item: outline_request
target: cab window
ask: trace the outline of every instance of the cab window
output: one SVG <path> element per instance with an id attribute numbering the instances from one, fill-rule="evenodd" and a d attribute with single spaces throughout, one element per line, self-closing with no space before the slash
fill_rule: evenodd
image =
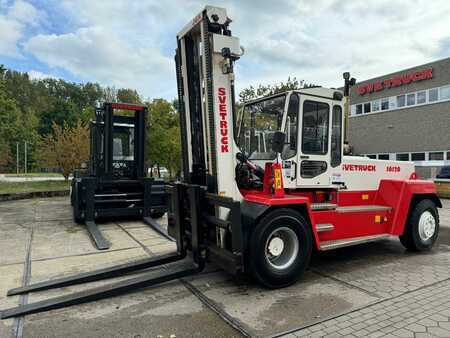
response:
<path id="1" fill-rule="evenodd" d="M 290 96 L 289 102 L 286 120 L 285 127 L 286 140 L 286 144 L 281 155 L 282 159 L 288 159 L 296 155 L 297 151 L 297 136 L 298 120 L 299 102 L 299 98 L 298 94 L 294 93 Z"/>
<path id="2" fill-rule="evenodd" d="M 328 152 L 329 122 L 329 105 L 325 103 L 312 101 L 305 101 L 303 105 L 302 143 L 302 152 L 305 154 L 314 154 L 323 155 Z"/>
<path id="3" fill-rule="evenodd" d="M 332 120 L 332 125 L 331 148 L 331 167 L 336 167 L 341 164 L 341 159 L 342 153 L 341 149 L 342 141 L 342 110 L 341 106 L 333 105 Z"/>

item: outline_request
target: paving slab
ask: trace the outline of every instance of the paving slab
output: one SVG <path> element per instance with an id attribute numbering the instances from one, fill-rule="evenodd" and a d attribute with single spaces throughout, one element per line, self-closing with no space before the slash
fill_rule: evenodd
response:
<path id="1" fill-rule="evenodd" d="M 365 292 L 352 288 L 328 278 L 324 278 L 308 271 L 302 280 L 290 287 L 277 290 L 269 290 L 246 282 L 241 282 L 222 272 L 217 272 L 193 277 L 187 280 L 236 321 L 248 332 L 253 336 L 266 336 L 316 322 L 322 318 L 341 313 L 347 312 L 355 308 L 377 301 L 378 299 Z"/>
<path id="2" fill-rule="evenodd" d="M 417 253 L 406 251 L 398 240 L 389 240 L 341 249 L 326 253 L 321 253 L 315 256 L 310 267 L 317 272 L 365 290 L 383 298 L 389 298 L 450 278 L 450 228 L 441 226 L 441 237 L 435 248 L 431 252 Z"/>
<path id="3" fill-rule="evenodd" d="M 24 264 L 13 264 L 15 265 L 0 266 L 0 310 L 11 307 L 19 305 L 19 296 L 7 297 L 6 294 L 8 290 L 22 283 L 23 271 Z M 0 337 L 11 337 L 12 328 L 14 323 L 14 319 L 9 319 L 5 320 L 0 320 Z"/>
<path id="4" fill-rule="evenodd" d="M 200 302 L 196 297 L 179 282 L 175 281 L 158 287 L 142 289 L 128 294 L 95 302 L 28 316 L 26 318 L 23 337 L 79 337 L 83 336 L 96 337 L 155 337 L 159 335 L 167 337 L 171 334 L 181 337 L 240 337 L 241 335 Z"/>
<path id="5" fill-rule="evenodd" d="M 141 220 L 120 220 L 115 222 L 117 224 L 125 229 L 141 228 L 145 228 L 149 226 L 146 224 Z"/>
<path id="6" fill-rule="evenodd" d="M 157 243 L 164 243 L 168 241 L 167 239 L 159 234 L 149 226 L 147 225 L 144 227 L 138 227 L 128 228 L 127 231 L 132 237 L 136 238 L 140 242 L 144 242 L 149 240 L 156 244 Z"/>
<path id="7" fill-rule="evenodd" d="M 144 221 L 137 219 L 139 220 L 119 220 L 115 222 L 125 229 L 138 228 L 148 228 L 149 226 L 143 222 Z M 161 224 L 159 225 L 167 226 L 167 213 L 162 216 L 162 217 L 155 219 L 157 223 Z"/>
<path id="8" fill-rule="evenodd" d="M 69 197 L 58 197 L 60 198 L 37 199 L 35 207 L 35 220 L 40 221 L 65 220 L 72 220 L 72 208 L 69 202 Z M 51 212 L 48 211 L 51 210 Z"/>
<path id="9" fill-rule="evenodd" d="M 104 268 L 115 265 L 129 262 L 144 258 L 148 258 L 148 254 L 141 248 L 132 248 L 113 251 L 105 251 L 89 254 L 36 261 L 32 261 L 30 282 L 34 283 L 50 279 L 63 277 L 100 268 Z M 30 294 L 29 301 L 35 301 L 39 299 L 57 296 L 87 288 L 94 287 L 96 283 L 91 283 L 80 286 L 73 286 L 60 289 L 49 290 L 44 292 L 39 292 Z"/>
<path id="10" fill-rule="evenodd" d="M 174 333 L 178 336 L 201 337 L 237 337 L 241 335 L 227 324 L 211 310 L 203 305 L 193 294 L 178 282 L 174 282 L 155 288 L 150 288 L 133 293 L 118 297 L 96 302 L 29 316 L 25 318 L 24 337 L 77 337 L 81 336 L 98 337 L 109 337 L 130 336 L 153 337 L 160 334 L 167 336 Z M 141 247 L 132 249 L 113 251 L 32 262 L 31 277 L 31 282 L 36 282 L 52 278 L 56 278 L 111 265 L 119 264 L 149 256 Z M 91 288 L 129 278 L 132 276 L 124 276 L 120 278 L 41 292 L 31 293 L 28 301 L 33 302 Z M 156 269 L 155 273 L 162 273 L 161 269 Z M 136 273 L 132 277 L 141 275 Z"/>
<path id="11" fill-rule="evenodd" d="M 282 337 L 305 337 L 322 336 L 316 334 L 329 329 L 332 337 L 337 337 L 341 335 L 348 335 L 348 337 L 388 337 L 388 333 L 392 333 L 392 337 L 450 337 L 450 279 L 433 285 L 392 298 L 339 317 L 325 321 L 319 324 L 288 334 Z"/>
<path id="12" fill-rule="evenodd" d="M 99 252 L 93 243 L 84 225 L 79 225 L 72 222 L 66 222 L 42 221 L 37 222 L 34 233 L 31 256 L 32 260 L 45 259 L 57 257 L 67 256 Z M 113 222 L 105 224 L 100 224 L 99 228 L 104 236 L 111 244 L 110 250 L 115 250 L 120 249 L 137 247 L 139 245 L 117 226 Z"/>
<path id="13" fill-rule="evenodd" d="M 32 221 L 35 219 L 34 205 L 30 204 L 26 206 L 16 206 L 15 202 L 1 202 L 9 204 L 7 209 L 3 208 L 0 212 L 0 223 L 18 223 L 20 224 Z"/>
<path id="14" fill-rule="evenodd" d="M 31 233 L 31 229 L 20 224 L 6 223 L 0 223 L 0 266 L 7 264 L 23 263 L 25 261 L 27 248 L 30 238 Z"/>

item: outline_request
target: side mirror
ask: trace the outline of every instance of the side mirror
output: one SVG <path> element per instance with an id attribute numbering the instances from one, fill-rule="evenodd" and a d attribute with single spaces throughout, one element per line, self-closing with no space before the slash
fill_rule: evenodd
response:
<path id="1" fill-rule="evenodd" d="M 284 147 L 286 134 L 285 133 L 280 131 L 276 131 L 273 136 L 272 146 L 272 150 L 277 153 L 281 153 L 282 152 Z"/>

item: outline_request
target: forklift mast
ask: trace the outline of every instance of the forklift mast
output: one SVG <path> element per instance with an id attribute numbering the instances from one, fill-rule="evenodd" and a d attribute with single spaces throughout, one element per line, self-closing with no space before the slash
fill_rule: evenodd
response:
<path id="1" fill-rule="evenodd" d="M 233 64 L 242 54 L 239 39 L 232 36 L 229 27 L 231 21 L 227 16 L 225 9 L 216 7 L 206 6 L 177 36 L 177 47 L 175 55 L 182 143 L 182 158 L 184 182 L 206 186 L 210 192 L 240 200 L 241 196 L 235 182 L 234 174 L 236 163 L 235 157 L 238 150 L 234 140 L 233 122 L 235 113 L 234 74 Z"/>

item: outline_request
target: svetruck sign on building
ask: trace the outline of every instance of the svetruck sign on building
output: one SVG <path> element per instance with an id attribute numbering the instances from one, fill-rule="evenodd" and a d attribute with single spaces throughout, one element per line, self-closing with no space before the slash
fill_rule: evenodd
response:
<path id="1" fill-rule="evenodd" d="M 397 75 L 391 78 L 374 82 L 357 87 L 357 93 L 360 95 L 365 95 L 363 94 L 379 91 L 393 87 L 396 87 L 408 84 L 412 82 L 420 81 L 433 78 L 433 72 L 432 68 L 428 68 L 420 71 L 417 71 L 405 74 Z"/>

